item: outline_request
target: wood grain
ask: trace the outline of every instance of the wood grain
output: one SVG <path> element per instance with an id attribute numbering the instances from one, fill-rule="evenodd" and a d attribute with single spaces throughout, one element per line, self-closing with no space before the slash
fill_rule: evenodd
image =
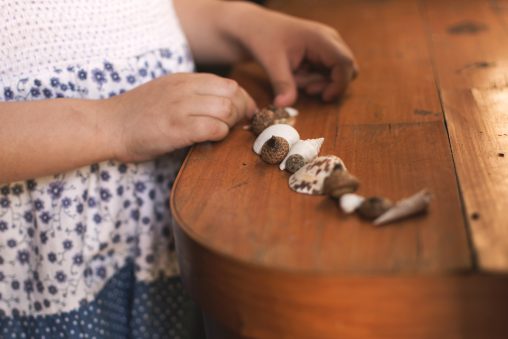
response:
<path id="1" fill-rule="evenodd" d="M 209 251 L 186 235 L 181 229 L 176 229 L 176 237 L 184 282 L 206 313 L 215 316 L 217 339 L 242 338 L 283 339 L 335 339 L 339 338 L 358 339 L 433 339 L 437 338 L 456 339 L 506 339 L 508 332 L 508 323 L 505 318 L 508 311 L 508 276 L 475 275 L 375 276 L 352 277 L 339 274 L 306 274 L 269 270 L 249 265 Z"/>
<path id="2" fill-rule="evenodd" d="M 341 214 L 331 199 L 296 194 L 288 188 L 288 174 L 280 171 L 277 167 L 264 164 L 251 150 L 254 136 L 239 127 L 223 142 L 195 147 L 179 177 L 173 193 L 173 210 L 180 224 L 189 234 L 209 248 L 246 262 L 284 270 L 355 273 L 445 272 L 466 270 L 472 266 L 451 156 L 434 81 L 428 74 L 433 74 L 430 58 L 424 58 L 427 45 L 419 9 L 415 1 L 383 2 L 376 5 L 377 20 L 370 24 L 361 17 L 368 16 L 372 8 L 365 2 L 334 2 L 334 11 L 316 6 L 309 8 L 303 2 L 292 2 L 288 8 L 298 14 L 321 18 L 330 23 L 337 22 L 351 28 L 343 30 L 345 35 L 354 31 L 355 38 L 346 37 L 348 41 L 364 41 L 355 48 L 363 72 L 346 99 L 339 105 L 324 105 L 315 99 L 301 98 L 297 107 L 302 111 L 295 126 L 304 138 L 326 137 L 321 154 L 336 154 L 341 156 L 350 170 L 362 180 L 361 195 L 384 195 L 396 201 L 425 187 L 433 191 L 434 199 L 431 212 L 426 216 L 405 221 L 391 227 L 377 228 L 353 216 L 347 217 Z M 270 87 L 255 71 L 248 67 L 233 74 L 261 102 L 267 102 Z M 383 85 L 372 86 L 386 74 L 400 74 L 405 70 L 423 74 L 417 81 L 391 78 L 392 84 L 383 90 Z M 403 70 L 381 53 L 372 54 L 385 40 L 385 52 L 396 55 L 396 50 L 407 50 L 410 56 L 400 60 Z M 399 32 L 397 45 L 388 43 L 395 32 Z M 415 36 L 420 38 L 407 46 L 403 42 Z M 431 114 L 415 114 L 415 110 L 426 110 Z"/>
<path id="3" fill-rule="evenodd" d="M 429 1 L 423 9 L 428 20 L 434 58 L 443 100 L 451 143 L 471 230 L 479 267 L 484 270 L 508 271 L 508 166 L 508 83 L 507 79 L 508 63 L 508 32 L 499 16 L 500 9 L 485 1 L 464 1 L 461 6 L 453 6 L 451 2 Z M 463 23 L 484 28 L 474 33 L 450 33 L 450 28 Z"/>
<path id="4" fill-rule="evenodd" d="M 268 6 L 288 13 L 324 22 L 338 29 L 355 52 L 362 72 L 342 101 L 336 104 L 324 105 L 317 100 L 302 96 L 296 105 L 301 112 L 296 125 L 303 138 L 326 137 L 321 154 L 340 154 L 351 172 L 362 180 L 361 195 L 381 194 L 397 200 L 426 186 L 435 196 L 428 214 L 379 229 L 355 217 L 342 215 L 332 201 L 324 197 L 313 197 L 296 194 L 287 187 L 287 174 L 262 162 L 251 150 L 254 137 L 238 126 L 224 142 L 197 145 L 189 155 L 172 192 L 172 209 L 177 223 L 175 227 L 176 243 L 184 282 L 199 303 L 231 337 L 257 338 L 508 338 L 508 324 L 504 319 L 508 307 L 506 226 L 507 168 L 503 154 L 508 139 L 507 94 L 505 90 L 506 34 L 505 18 L 492 1 L 442 1 L 396 0 L 292 1 L 272 0 Z M 271 101 L 270 85 L 259 67 L 247 65 L 235 69 L 233 75 L 263 106 Z M 483 275 L 477 268 L 502 272 L 494 275 Z M 471 229 L 466 228 L 466 221 L 474 214 L 477 220 L 471 221 Z M 476 254 L 470 248 L 469 230 L 474 241 Z M 461 199 L 465 201 L 467 214 L 465 219 Z M 457 170 L 463 195 L 459 193 Z"/>

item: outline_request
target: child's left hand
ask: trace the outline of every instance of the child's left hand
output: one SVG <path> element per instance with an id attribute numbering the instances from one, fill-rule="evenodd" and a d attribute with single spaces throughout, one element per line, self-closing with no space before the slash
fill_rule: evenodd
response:
<path id="1" fill-rule="evenodd" d="M 346 89 L 350 81 L 354 79 L 358 73 L 358 67 L 352 52 L 342 39 L 337 31 L 326 25 L 293 17 L 270 11 L 263 11 L 263 19 L 255 18 L 254 21 L 258 23 L 245 33 L 244 44 L 268 73 L 276 96 L 273 102 L 279 106 L 286 106 L 294 103 L 297 97 L 297 87 L 312 95 L 320 95 L 325 102 L 336 100 Z"/>
<path id="2" fill-rule="evenodd" d="M 297 100 L 297 88 L 303 89 L 308 94 L 321 96 L 324 101 L 336 100 L 345 90 L 358 73 L 358 67 L 351 51 L 336 30 L 323 24 L 293 17 L 265 9 L 255 5 L 243 2 L 202 0 L 195 2 L 193 15 L 194 21 L 193 25 L 186 24 L 185 15 L 182 20 L 197 62 L 235 62 L 250 56 L 255 58 L 266 70 L 271 81 L 275 94 L 274 103 L 278 106 L 292 105 Z M 178 7 L 193 6 L 184 5 L 185 1 L 177 1 Z M 203 20 L 195 19 L 201 12 Z"/>

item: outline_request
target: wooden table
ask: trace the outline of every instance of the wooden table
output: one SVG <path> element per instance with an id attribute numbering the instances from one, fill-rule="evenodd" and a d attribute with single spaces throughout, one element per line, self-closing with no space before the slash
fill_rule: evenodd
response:
<path id="1" fill-rule="evenodd" d="M 355 52 L 362 72 L 340 104 L 325 105 L 312 98 L 301 97 L 296 106 L 301 113 L 295 126 L 304 138 L 326 137 L 321 154 L 338 154 L 362 183 L 359 193 L 364 195 L 381 194 L 396 200 L 426 187 L 435 195 L 430 210 L 425 216 L 378 228 L 353 216 L 344 216 L 331 199 L 296 194 L 288 188 L 288 174 L 264 163 L 250 150 L 255 137 L 238 126 L 224 142 L 197 145 L 190 153 L 173 189 L 172 208 L 179 226 L 175 227 L 176 243 L 185 285 L 210 317 L 231 336 L 256 338 L 508 338 L 508 155 L 508 1 L 375 0 L 271 0 L 268 7 L 298 16 L 321 21 L 337 28 Z M 234 77 L 252 93 L 261 106 L 271 101 L 270 85 L 257 67 L 243 66 L 234 70 Z"/>

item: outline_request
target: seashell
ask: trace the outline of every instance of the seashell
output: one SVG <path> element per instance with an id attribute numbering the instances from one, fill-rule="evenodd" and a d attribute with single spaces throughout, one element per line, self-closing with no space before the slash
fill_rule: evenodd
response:
<path id="1" fill-rule="evenodd" d="M 285 157 L 289 151 L 289 145 L 286 139 L 281 137 L 273 136 L 262 146 L 261 152 L 261 156 L 262 160 L 269 164 L 277 164 L 281 162 Z"/>
<path id="2" fill-rule="evenodd" d="M 421 213 L 427 210 L 430 203 L 432 196 L 427 190 L 423 190 L 410 197 L 400 200 L 396 204 L 383 214 L 377 218 L 374 222 L 375 225 L 382 225 L 408 217 Z"/>
<path id="3" fill-rule="evenodd" d="M 306 162 L 302 155 L 298 154 L 292 154 L 294 155 L 287 156 L 285 160 L 286 164 L 286 170 L 291 173 L 293 173 L 297 172 L 300 168 L 304 166 Z"/>
<path id="4" fill-rule="evenodd" d="M 339 201 L 339 205 L 343 212 L 347 214 L 353 213 L 356 209 L 358 209 L 363 202 L 364 202 L 365 198 L 359 195 L 352 193 L 348 193 L 341 196 Z"/>
<path id="5" fill-rule="evenodd" d="M 359 180 L 348 172 L 339 170 L 340 171 L 334 171 L 324 180 L 323 189 L 323 193 L 333 198 L 339 198 L 343 195 L 349 193 L 354 193 L 358 188 L 360 183 Z"/>
<path id="6" fill-rule="evenodd" d="M 269 126 L 274 124 L 275 116 L 275 112 L 272 110 L 264 108 L 265 109 L 259 110 L 261 111 L 256 112 L 252 119 L 251 123 L 250 128 L 256 135 L 258 135 L 265 129 Z"/>
<path id="7" fill-rule="evenodd" d="M 292 107 L 285 107 L 286 112 L 288 113 L 290 117 L 295 117 L 299 115 L 299 114 L 298 110 Z"/>
<path id="8" fill-rule="evenodd" d="M 323 185 L 325 178 L 329 176 L 331 172 L 340 170 L 347 171 L 343 162 L 339 157 L 331 155 L 333 156 L 322 156 L 316 158 L 304 166 L 295 173 L 290 176 L 289 181 L 289 185 L 294 191 L 305 194 L 316 195 L 323 194 Z"/>
<path id="9" fill-rule="evenodd" d="M 366 219 L 371 220 L 375 219 L 380 216 L 392 207 L 393 203 L 388 199 L 381 197 L 373 196 L 375 197 L 370 197 L 365 199 L 356 211 L 362 218 Z"/>
<path id="10" fill-rule="evenodd" d="M 300 140 L 291 147 L 290 151 L 287 156 L 280 165 L 280 169 L 283 170 L 286 168 L 286 161 L 291 155 L 298 154 L 302 155 L 306 164 L 308 162 L 318 156 L 321 147 L 324 141 L 324 138 L 320 138 L 318 139 L 314 139 Z"/>
<path id="11" fill-rule="evenodd" d="M 290 148 L 300 139 L 300 137 L 296 129 L 289 125 L 283 124 L 276 124 L 268 127 L 257 137 L 253 145 L 253 149 L 256 154 L 260 154 L 262 146 L 273 136 L 283 137 L 288 143 Z"/>

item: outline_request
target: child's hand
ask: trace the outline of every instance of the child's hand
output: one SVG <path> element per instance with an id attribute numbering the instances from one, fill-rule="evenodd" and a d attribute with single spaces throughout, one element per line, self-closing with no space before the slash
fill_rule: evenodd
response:
<path id="1" fill-rule="evenodd" d="M 344 91 L 351 80 L 356 76 L 358 69 L 353 54 L 335 30 L 323 24 L 297 18 L 271 11 L 255 5 L 241 1 L 191 0 L 175 0 L 175 5 L 192 49 L 196 61 L 203 63 L 233 63 L 253 56 L 267 70 L 276 95 L 275 104 L 279 106 L 292 105 L 296 99 L 298 86 L 313 95 L 320 95 L 324 101 L 335 100 Z"/>
<path id="2" fill-rule="evenodd" d="M 148 160 L 165 153 L 200 142 L 221 140 L 228 134 L 229 128 L 245 117 L 252 116 L 256 108 L 254 101 L 235 81 L 208 74 L 176 74 L 157 79 L 122 95 L 108 100 L 106 104 L 110 110 L 114 112 L 115 119 L 117 147 L 116 158 L 123 162 L 134 162 Z"/>
<path id="3" fill-rule="evenodd" d="M 297 97 L 297 87 L 302 89 L 311 95 L 320 95 L 325 102 L 336 100 L 345 90 L 358 73 L 358 67 L 352 52 L 340 36 L 337 31 L 325 25 L 284 15 L 278 13 L 265 11 L 265 15 L 261 18 L 257 17 L 253 18 L 257 23 L 256 28 L 246 33 L 245 44 L 254 56 L 265 68 L 270 78 L 276 96 L 273 102 L 278 106 L 285 106 L 292 105 Z"/>

